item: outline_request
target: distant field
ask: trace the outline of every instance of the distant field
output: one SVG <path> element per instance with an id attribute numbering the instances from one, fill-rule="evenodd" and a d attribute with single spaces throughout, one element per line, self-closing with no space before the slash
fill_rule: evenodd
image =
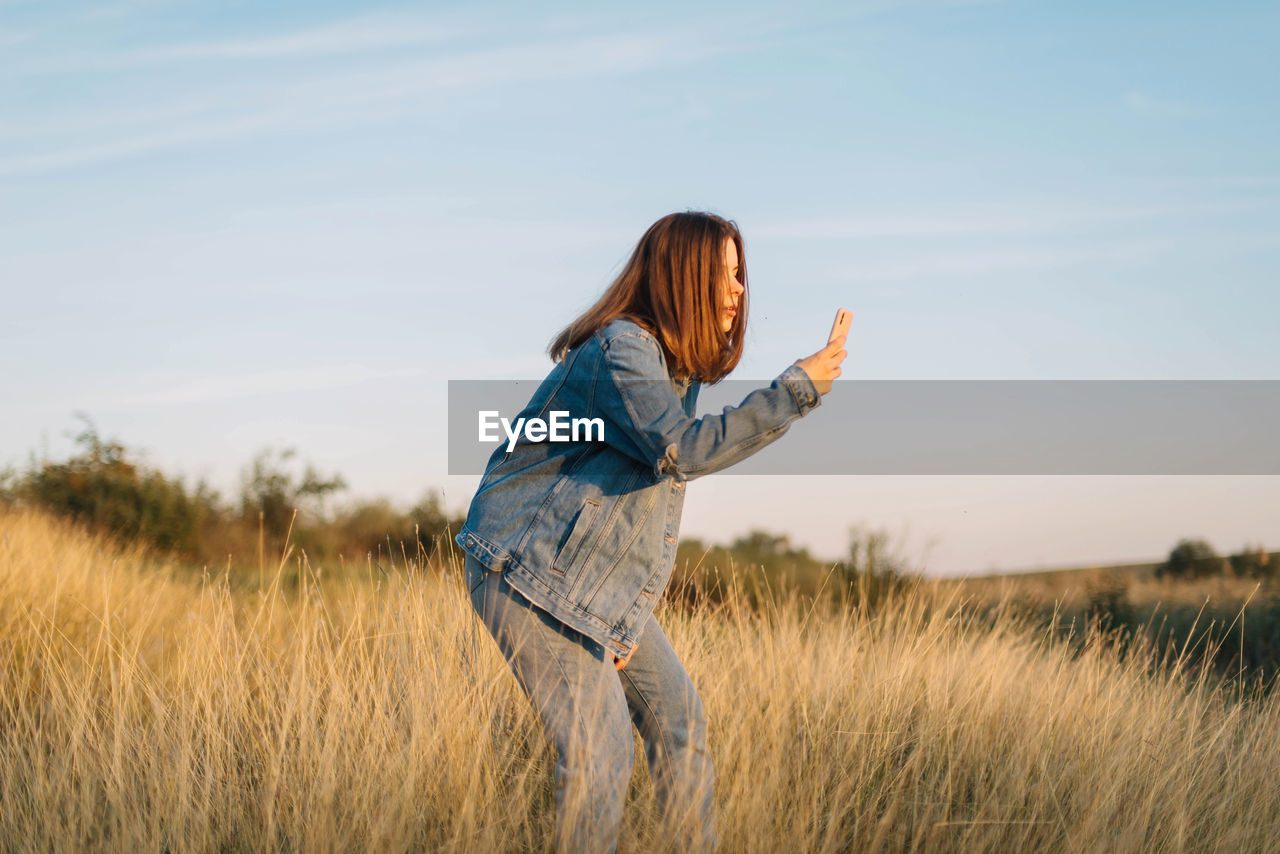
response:
<path id="1" fill-rule="evenodd" d="M 552 821 L 551 752 L 506 665 L 468 608 L 455 559 L 438 568 L 310 567 L 292 560 L 268 568 L 262 590 L 231 587 L 32 513 L 0 513 L 0 841 L 10 850 L 209 851 L 511 851 L 546 850 Z M 717 606 L 659 606 L 660 618 L 701 691 L 709 718 L 723 851 L 1125 852 L 1274 850 L 1280 831 L 1280 699 L 1218 687 L 1192 660 L 1153 670 L 1141 645 L 1124 648 L 1094 633 L 1085 644 L 1055 640 L 1009 598 L 982 613 L 958 609 L 956 586 L 937 582 L 864 608 L 819 609 L 795 594 L 752 612 L 733 591 Z M 639 751 L 620 852 L 661 851 L 670 829 L 658 815 Z"/>
<path id="2" fill-rule="evenodd" d="M 1043 570 L 982 574 L 968 576 L 970 580 L 979 581 L 1006 579 L 1061 584 L 1078 578 L 1082 572 L 1102 572 L 1127 575 L 1135 579 L 1149 579 L 1160 562 L 1144 562 L 1146 563 L 1102 564 Z"/>
<path id="3" fill-rule="evenodd" d="M 929 584 L 943 590 L 961 590 L 968 594 L 996 600 L 1009 596 L 1029 596 L 1076 606 L 1088 598 L 1090 591 L 1105 587 L 1123 587 L 1132 602 L 1146 604 L 1160 602 L 1171 604 L 1202 603 L 1207 599 L 1223 604 L 1244 602 L 1254 592 L 1266 588 L 1256 580 L 1225 575 L 1191 581 L 1156 578 L 1154 574 L 1158 562 L 1087 566 L 1078 568 L 996 574 L 930 580 Z"/>

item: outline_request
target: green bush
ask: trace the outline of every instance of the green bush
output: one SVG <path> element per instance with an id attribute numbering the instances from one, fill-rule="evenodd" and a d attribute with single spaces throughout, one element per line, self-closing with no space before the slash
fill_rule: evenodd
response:
<path id="1" fill-rule="evenodd" d="M 63 463 L 45 462 L 34 464 L 24 473 L 10 475 L 10 484 L 6 490 L 11 501 L 39 506 L 125 540 L 141 539 L 163 550 L 194 558 L 199 553 L 202 529 L 209 517 L 217 515 L 216 496 L 204 483 L 189 491 L 181 479 L 172 479 L 136 461 L 120 442 L 102 439 L 90 420 L 84 417 L 85 427 L 74 439 L 79 452 Z"/>
<path id="2" fill-rule="evenodd" d="M 1219 556 L 1206 541 L 1198 539 L 1181 539 L 1170 553 L 1166 561 L 1155 568 L 1154 573 L 1157 578 L 1166 577 L 1180 579 L 1202 578 L 1222 574 L 1228 565 L 1227 561 Z"/>
<path id="3" fill-rule="evenodd" d="M 754 609 L 763 609 L 767 600 L 792 590 L 801 596 L 836 603 L 852 602 L 874 608 L 891 595 L 905 590 L 919 579 L 885 532 L 852 527 L 849 531 L 848 557 L 834 563 L 815 559 L 805 548 L 793 546 L 786 535 L 755 529 L 725 545 L 708 545 L 698 538 L 683 538 L 678 545 L 670 596 L 676 602 L 693 607 L 701 602 L 720 603 L 728 597 L 730 587 L 738 587 L 745 602 Z"/>
<path id="4" fill-rule="evenodd" d="M 1260 546 L 1253 548 L 1246 547 L 1240 552 L 1229 556 L 1228 560 L 1232 570 L 1238 577 L 1250 577 L 1260 579 L 1269 579 L 1276 576 L 1276 562 L 1264 547 Z"/>
<path id="5" fill-rule="evenodd" d="M 312 562 L 364 559 L 369 554 L 382 566 L 401 566 L 406 556 L 419 564 L 436 556 L 449 532 L 456 532 L 463 519 L 447 515 L 438 495 L 430 492 L 406 511 L 383 499 L 359 501 L 331 509 L 328 503 L 347 486 L 341 475 L 323 476 L 312 464 L 299 465 L 295 449 L 264 449 L 243 469 L 238 497 L 228 504 L 202 481 L 193 489 L 140 462 L 120 441 L 103 439 L 89 418 L 81 416 L 85 426 L 75 438 L 77 452 L 64 462 L 32 461 L 26 470 L 0 472 L 0 499 L 9 504 L 38 507 L 131 542 L 140 541 L 184 561 L 227 567 L 261 579 L 261 568 L 275 564 L 286 549 L 286 540 Z"/>

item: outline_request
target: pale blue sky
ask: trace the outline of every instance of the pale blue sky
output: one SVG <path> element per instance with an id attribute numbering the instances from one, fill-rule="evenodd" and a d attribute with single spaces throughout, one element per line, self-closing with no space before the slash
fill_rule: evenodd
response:
<path id="1" fill-rule="evenodd" d="M 1280 97 L 1273 51 L 1280 38 L 1280 11 L 1274 3 L 885 2 L 826 4 L 301 4 L 134 2 L 56 3 L 0 0 L 0 464 L 21 462 L 32 449 L 65 454 L 77 410 L 163 468 L 232 488 L 240 467 L 264 444 L 297 446 L 301 457 L 346 475 L 355 493 L 409 499 L 442 487 L 450 507 L 464 507 L 478 478 L 446 477 L 443 435 L 446 379 L 545 375 L 547 339 L 599 293 L 649 222 L 675 209 L 709 209 L 738 220 L 746 237 L 753 301 L 747 356 L 734 377 L 767 381 L 820 345 L 838 304 L 855 312 L 846 378 L 1280 378 Z M 754 525 L 788 532 L 823 556 L 838 557 L 850 522 L 889 526 L 937 573 L 1159 556 L 1181 535 L 1203 535 L 1225 552 L 1257 540 L 1280 548 L 1280 478 L 719 478 L 697 481 L 688 497 L 683 533 L 724 541 Z"/>

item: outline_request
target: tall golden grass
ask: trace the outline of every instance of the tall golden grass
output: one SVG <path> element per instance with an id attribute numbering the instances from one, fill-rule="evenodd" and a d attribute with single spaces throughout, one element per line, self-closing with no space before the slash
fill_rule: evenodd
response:
<path id="1" fill-rule="evenodd" d="M 1266 584 L 1252 578 L 1221 575 L 1192 579 L 1156 578 L 1149 572 L 1135 572 L 1105 567 L 1089 567 L 1081 569 L 1042 573 L 1015 574 L 969 578 L 945 578 L 932 582 L 932 586 L 987 601 L 1015 598 L 1046 603 L 1056 603 L 1065 608 L 1078 608 L 1087 603 L 1093 590 L 1118 585 L 1134 605 L 1148 609 L 1158 603 L 1168 607 L 1200 606 L 1207 601 L 1238 606 L 1257 596 Z"/>
<path id="2" fill-rule="evenodd" d="M 352 573 L 332 577 L 302 564 L 299 588 L 282 590 L 283 561 L 264 590 L 234 591 L 215 574 L 205 580 L 39 515 L 0 512 L 0 846 L 16 850 L 206 851 L 541 850 L 549 844 L 554 813 L 550 748 L 499 652 L 468 607 L 456 558 L 438 572 Z M 1280 837 L 1280 709 L 1273 698 L 1232 696 L 1186 667 L 1156 674 L 1101 642 L 1075 652 L 1007 614 L 982 623 L 920 589 L 866 614 L 848 606 L 827 614 L 792 594 L 756 614 L 731 597 L 715 610 L 660 607 L 659 616 L 704 697 L 715 764 L 720 834 L 724 851 L 1265 851 Z M 666 837 L 639 750 L 619 851 L 660 850 Z"/>

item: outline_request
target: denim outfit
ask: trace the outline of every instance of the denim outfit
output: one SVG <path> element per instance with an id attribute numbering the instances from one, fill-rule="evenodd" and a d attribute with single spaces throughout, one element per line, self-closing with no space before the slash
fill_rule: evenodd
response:
<path id="1" fill-rule="evenodd" d="M 523 435 L 509 454 L 503 442 L 493 451 L 456 542 L 491 571 L 507 573 L 509 583 L 531 602 L 626 660 L 672 572 L 686 481 L 730 466 L 781 437 L 793 421 L 820 404 L 820 395 L 804 369 L 792 364 L 768 387 L 752 391 L 738 407 L 726 407 L 722 414 L 693 418 L 700 382 L 672 380 L 656 337 L 632 321 L 616 318 L 572 350 L 555 366 L 517 417 L 546 419 L 553 410 L 603 420 L 604 441 L 528 442 Z"/>
<path id="2" fill-rule="evenodd" d="M 700 382 L 673 380 L 656 337 L 636 323 L 619 317 L 574 348 L 552 370 L 517 417 L 549 419 L 549 412 L 564 411 L 574 418 L 600 418 L 604 437 L 574 442 L 531 442 L 522 435 L 509 453 L 504 442 L 493 453 L 456 541 L 463 548 L 471 603 L 504 654 L 556 748 L 557 851 L 614 850 L 632 764 L 631 720 L 640 732 L 664 819 L 684 828 L 682 850 L 714 846 L 714 797 L 701 700 L 652 612 L 672 572 L 686 481 L 737 463 L 780 437 L 793 421 L 820 404 L 820 394 L 804 370 L 793 364 L 771 383 L 720 414 L 693 418 Z M 615 670 L 612 658 L 630 659 L 622 670 Z"/>
<path id="3" fill-rule="evenodd" d="M 469 555 L 465 558 L 466 578 L 473 607 L 507 659 L 522 688 L 531 701 L 557 756 L 554 772 L 556 815 L 553 845 L 556 852 L 615 852 L 634 760 L 633 724 L 643 738 L 646 760 L 671 849 L 682 852 L 713 851 L 718 841 L 715 826 L 714 778 L 701 699 L 654 615 L 649 615 L 642 642 L 624 669 L 618 672 L 604 648 L 535 607 L 508 584 L 505 574 L 490 572 Z"/>

